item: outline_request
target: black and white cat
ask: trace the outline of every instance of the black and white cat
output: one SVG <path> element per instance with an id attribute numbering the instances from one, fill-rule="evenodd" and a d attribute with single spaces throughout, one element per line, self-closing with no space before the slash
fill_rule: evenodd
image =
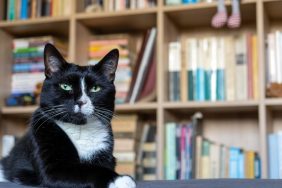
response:
<path id="1" fill-rule="evenodd" d="M 1 161 L 2 169 L 7 180 L 27 185 L 50 187 L 68 187 L 78 188 L 82 187 L 109 188 L 135 188 L 136 184 L 130 176 L 120 175 L 115 172 L 115 159 L 113 156 L 113 135 L 110 123 L 114 112 L 115 90 L 114 81 L 119 55 L 118 50 L 113 50 L 106 55 L 97 65 L 91 66 L 80 66 L 68 63 L 64 59 L 52 44 L 47 44 L 44 51 L 45 71 L 46 78 L 44 82 L 41 97 L 40 107 L 33 114 L 30 124 L 30 128 L 26 135 L 17 143 L 8 156 Z"/>

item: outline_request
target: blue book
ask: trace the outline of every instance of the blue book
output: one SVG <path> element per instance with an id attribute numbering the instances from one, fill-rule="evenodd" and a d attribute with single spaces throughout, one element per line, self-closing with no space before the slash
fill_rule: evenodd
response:
<path id="1" fill-rule="evenodd" d="M 261 161 L 257 153 L 255 156 L 254 167 L 255 165 L 255 177 L 256 179 L 260 179 L 261 177 Z"/>
<path id="2" fill-rule="evenodd" d="M 238 168 L 238 172 L 239 178 L 244 179 L 245 177 L 245 167 L 244 169 L 245 165 L 245 156 L 243 151 L 241 150 L 239 155 L 238 158 L 238 166 L 239 164 Z"/>
<path id="3" fill-rule="evenodd" d="M 205 70 L 202 68 L 197 68 L 196 73 L 196 93 L 195 98 L 196 96 L 196 101 L 205 101 Z"/>
<path id="4" fill-rule="evenodd" d="M 224 69 L 217 69 L 216 74 L 217 75 L 216 78 L 216 96 L 217 100 L 221 101 L 225 100 L 225 74 Z"/>
<path id="5" fill-rule="evenodd" d="M 166 165 L 165 176 L 167 180 L 175 180 L 176 178 L 177 163 L 176 152 L 176 123 L 171 122 L 166 124 Z"/>
<path id="6" fill-rule="evenodd" d="M 269 178 L 272 179 L 279 179 L 279 170 L 278 149 L 278 135 L 276 134 L 270 134 L 268 137 L 268 145 L 269 151 L 268 149 L 269 167 Z"/>
<path id="7" fill-rule="evenodd" d="M 277 141 L 278 140 L 277 144 L 278 158 L 278 163 L 275 164 L 278 166 L 279 179 L 281 179 L 282 177 L 282 161 L 281 163 L 282 155 L 282 132 L 280 132 L 278 133 L 278 137 Z"/>
<path id="8" fill-rule="evenodd" d="M 191 0 L 182 0 L 182 4 L 190 4 L 191 2 Z"/>
<path id="9" fill-rule="evenodd" d="M 230 148 L 229 151 L 229 178 L 239 178 L 239 161 L 240 149 L 236 148 Z"/>
<path id="10" fill-rule="evenodd" d="M 28 19 L 28 0 L 21 0 L 21 10 L 20 19 Z"/>

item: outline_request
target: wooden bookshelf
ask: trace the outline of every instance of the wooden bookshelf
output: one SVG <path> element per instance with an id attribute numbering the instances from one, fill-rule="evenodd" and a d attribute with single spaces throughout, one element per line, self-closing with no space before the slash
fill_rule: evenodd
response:
<path id="1" fill-rule="evenodd" d="M 281 115 L 282 99 L 266 99 L 265 94 L 265 67 L 266 63 L 265 50 L 265 39 L 268 32 L 275 28 L 282 28 L 282 1 L 276 0 L 243 0 L 241 7 L 242 13 L 242 27 L 238 30 L 223 29 L 219 30 L 211 28 L 210 23 L 212 15 L 216 12 L 216 3 L 200 3 L 192 5 L 166 6 L 162 0 L 158 0 L 157 7 L 148 9 L 130 10 L 116 12 L 84 13 L 81 8 L 81 0 L 71 0 L 73 9 L 70 16 L 64 17 L 45 17 L 28 20 L 8 21 L 0 21 L 0 107 L 1 111 L 0 120 L 1 127 L 0 133 L 14 133 L 22 136 L 24 129 L 24 124 L 27 124 L 27 119 L 36 108 L 36 106 L 24 107 L 5 107 L 3 101 L 10 91 L 11 65 L 11 42 L 13 38 L 43 35 L 54 35 L 68 40 L 69 54 L 69 61 L 84 65 L 86 61 L 86 46 L 90 36 L 94 33 L 98 35 L 102 34 L 128 32 L 142 32 L 151 27 L 156 27 L 158 32 L 156 45 L 157 57 L 157 102 L 116 105 L 117 113 L 135 113 L 143 116 L 150 115 L 157 123 L 158 148 L 157 153 L 158 159 L 157 174 L 159 179 L 164 179 L 164 138 L 165 122 L 172 120 L 188 120 L 193 112 L 200 111 L 204 112 L 204 136 L 228 144 L 243 147 L 247 142 L 247 149 L 252 149 L 258 151 L 261 157 L 262 165 L 262 178 L 268 178 L 267 147 L 267 134 L 282 128 L 282 120 Z M 260 98 L 256 101 L 234 101 L 212 102 L 168 102 L 167 72 L 168 60 L 168 43 L 184 35 L 189 35 L 195 32 L 203 32 L 217 35 L 222 33 L 227 34 L 249 30 L 256 31 L 258 36 L 259 64 L 259 78 L 260 86 L 259 90 Z M 229 12 L 230 10 L 230 2 L 226 2 Z M 3 1 L 0 1 L 0 10 L 3 6 Z"/>

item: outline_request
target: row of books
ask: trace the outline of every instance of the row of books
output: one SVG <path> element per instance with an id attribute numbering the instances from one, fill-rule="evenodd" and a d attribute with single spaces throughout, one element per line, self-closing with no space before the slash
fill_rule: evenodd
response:
<path id="1" fill-rule="evenodd" d="M 17 19 L 23 20 L 31 18 L 34 18 L 46 16 L 63 16 L 70 15 L 71 9 L 71 3 L 69 3 L 69 0 L 4 0 L 6 9 L 5 8 L 6 13 L 5 16 L 6 16 L 5 20 L 19 20 Z"/>
<path id="2" fill-rule="evenodd" d="M 173 5 L 188 4 L 192 4 L 202 2 L 211 3 L 209 2 L 214 2 L 214 0 L 165 0 L 166 5 Z"/>
<path id="3" fill-rule="evenodd" d="M 282 82 L 282 53 L 281 55 L 282 47 L 282 32 L 278 30 L 268 34 L 267 39 L 267 82 L 269 86 L 272 83 L 277 83 L 281 84 Z"/>
<path id="4" fill-rule="evenodd" d="M 44 36 L 40 37 L 26 38 L 13 39 L 13 60 L 12 71 L 11 94 L 16 95 L 28 93 L 32 93 L 36 90 L 36 86 L 38 83 L 42 83 L 45 77 L 44 74 L 44 61 L 43 57 L 44 47 L 46 43 L 51 43 L 57 46 L 63 55 L 66 56 L 67 52 L 67 47 L 64 43 L 57 39 L 51 36 Z"/>
<path id="5" fill-rule="evenodd" d="M 276 132 L 278 133 L 273 133 L 268 135 L 268 158 L 269 164 L 268 162 L 269 172 L 269 178 L 274 179 L 281 179 L 282 177 L 282 132 Z"/>
<path id="6" fill-rule="evenodd" d="M 118 173 L 130 175 L 140 180 L 149 180 L 156 179 L 156 127 L 154 123 L 148 123 L 142 124 L 137 115 L 122 115 L 117 118 L 113 119 L 112 124 L 112 131 L 113 129 L 115 143 L 114 148 L 114 155 L 117 160 L 117 165 L 116 169 Z"/>
<path id="7" fill-rule="evenodd" d="M 100 61 L 102 57 L 106 55 L 109 51 L 115 48 L 119 49 L 120 57 L 116 75 L 115 83 L 117 91 L 116 96 L 116 103 L 120 104 L 125 102 L 134 103 L 138 101 L 151 101 L 155 99 L 156 95 L 156 91 L 155 87 L 156 81 L 156 65 L 155 50 L 156 28 L 149 29 L 144 35 L 143 40 L 139 48 L 136 47 L 137 43 L 134 38 L 127 34 L 113 35 L 105 35 L 97 37 L 89 42 L 89 48 L 88 52 L 89 59 L 88 63 L 93 65 Z"/>
<path id="8" fill-rule="evenodd" d="M 165 174 L 165 178 L 169 180 L 184 179 L 190 179 L 195 178 L 199 179 L 220 178 L 260 178 L 260 159 L 257 153 L 253 151 L 248 151 L 235 147 L 228 147 L 224 145 L 216 143 L 204 138 L 196 133 L 195 128 L 196 128 L 195 123 L 180 124 L 173 122 L 168 122 L 166 125 L 166 145 L 165 152 L 166 150 Z"/>
<path id="9" fill-rule="evenodd" d="M 258 77 L 257 39 L 257 35 L 250 33 L 246 33 L 234 36 L 206 37 L 185 38 L 182 42 L 171 42 L 169 45 L 169 101 L 218 101 L 229 100 L 227 101 L 254 99 L 258 99 L 259 88 Z"/>
<path id="10" fill-rule="evenodd" d="M 120 11 L 130 9 L 137 9 L 148 8 L 156 6 L 156 0 L 85 0 L 84 3 L 84 10 L 87 12 L 94 12 L 103 11 L 107 12 L 112 11 Z"/>

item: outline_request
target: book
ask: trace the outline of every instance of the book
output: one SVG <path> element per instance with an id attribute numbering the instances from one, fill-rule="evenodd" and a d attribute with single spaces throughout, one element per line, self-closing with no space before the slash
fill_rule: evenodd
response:
<path id="1" fill-rule="evenodd" d="M 137 73 L 136 79 L 133 86 L 132 91 L 132 92 L 129 99 L 129 103 L 133 103 L 136 102 L 137 99 L 143 84 L 144 84 L 144 77 L 143 75 L 148 71 L 148 67 L 150 60 L 150 59 L 152 56 L 154 46 L 155 42 L 156 34 L 156 28 L 152 28 L 149 35 L 148 40 L 145 47 L 144 52 L 141 59 L 140 66 Z"/>
<path id="2" fill-rule="evenodd" d="M 2 157 L 4 157 L 8 156 L 11 150 L 14 146 L 16 142 L 16 139 L 14 135 L 3 135 L 2 140 Z"/>
<path id="3" fill-rule="evenodd" d="M 196 39 L 190 39 L 188 38 L 186 42 L 187 44 L 187 51 L 186 53 L 188 54 L 187 63 L 187 71 L 188 77 L 187 75 L 188 81 L 188 96 L 188 100 L 192 101 L 196 99 L 195 93 L 196 81 L 196 71 L 198 58 L 198 54 L 197 52 L 198 48 L 198 44 Z"/>
<path id="4" fill-rule="evenodd" d="M 279 154 L 278 138 L 278 134 L 273 134 L 275 133 L 268 135 L 268 148 L 269 167 L 268 172 L 269 170 L 269 178 L 274 179 L 279 179 L 279 169 L 280 165 Z"/>
<path id="5" fill-rule="evenodd" d="M 181 61 L 181 46 L 179 42 L 172 42 L 170 43 L 169 44 L 169 100 L 172 101 L 180 101 L 180 79 Z"/>
<path id="6" fill-rule="evenodd" d="M 172 122 L 168 122 L 170 123 L 166 123 L 166 158 L 165 177 L 166 180 L 175 180 L 176 178 L 176 170 L 177 166 L 176 161 L 176 143 L 175 139 L 176 131 L 176 124 Z"/>
<path id="7" fill-rule="evenodd" d="M 248 96 L 247 85 L 248 81 L 247 70 L 247 59 L 246 52 L 247 54 L 246 43 L 246 36 L 244 35 L 239 35 L 241 36 L 237 36 L 235 40 L 235 44 L 236 64 L 236 99 L 239 100 L 247 100 Z"/>
<path id="8" fill-rule="evenodd" d="M 231 149 L 230 147 L 229 154 L 229 177 L 232 178 L 238 178 L 241 176 L 239 175 L 240 165 L 239 160 L 241 151 L 239 150 L 241 149 L 237 148 L 232 147 Z"/>

